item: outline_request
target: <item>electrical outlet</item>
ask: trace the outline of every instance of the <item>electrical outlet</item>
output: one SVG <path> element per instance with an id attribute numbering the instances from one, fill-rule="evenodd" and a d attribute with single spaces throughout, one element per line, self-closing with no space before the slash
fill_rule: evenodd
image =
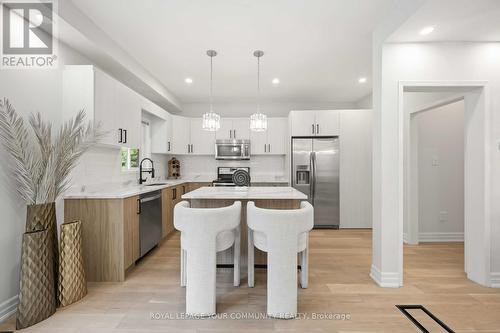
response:
<path id="1" fill-rule="evenodd" d="M 447 211 L 441 211 L 439 214 L 439 220 L 442 224 L 443 223 L 447 220 L 447 213 L 448 215 Z"/>
<path id="2" fill-rule="evenodd" d="M 434 155 L 432 158 L 432 166 L 439 166 L 439 160 L 437 155 Z"/>

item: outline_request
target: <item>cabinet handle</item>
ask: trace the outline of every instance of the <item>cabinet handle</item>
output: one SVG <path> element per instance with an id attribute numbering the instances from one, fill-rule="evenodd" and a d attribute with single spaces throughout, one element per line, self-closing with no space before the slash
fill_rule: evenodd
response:
<path id="1" fill-rule="evenodd" d="M 316 127 L 317 131 L 316 131 L 318 135 L 320 133 L 320 129 L 319 124 L 316 124 Z"/>
<path id="2" fill-rule="evenodd" d="M 232 130 L 230 130 L 230 139 L 232 139 Z"/>
<path id="3" fill-rule="evenodd" d="M 266 153 L 267 151 L 267 145 L 266 144 L 264 145 L 265 151 Z"/>
<path id="4" fill-rule="evenodd" d="M 192 143 L 191 145 L 191 153 L 195 152 L 194 151 L 194 147 Z"/>
<path id="5" fill-rule="evenodd" d="M 127 131 L 129 131 L 125 129 L 124 131 L 123 129 L 124 135 L 124 143 L 127 143 Z"/>
<path id="6" fill-rule="evenodd" d="M 183 192 L 184 195 L 186 193 L 186 189 L 184 185 L 182 186 Z"/>
<path id="7" fill-rule="evenodd" d="M 315 134 L 315 127 L 313 123 L 312 126 L 312 134 Z"/>
<path id="8" fill-rule="evenodd" d="M 141 204 L 140 199 L 137 199 L 137 213 L 138 215 L 141 214 Z"/>
<path id="9" fill-rule="evenodd" d="M 168 142 L 168 151 L 172 150 L 171 149 L 171 144 L 169 140 Z"/>
<path id="10" fill-rule="evenodd" d="M 233 130 L 234 136 L 233 134 L 235 140 L 236 138 L 236 130 Z"/>
<path id="11" fill-rule="evenodd" d="M 178 189 L 174 188 L 172 190 L 172 196 L 173 200 L 176 200 L 177 198 L 177 192 L 176 190 Z"/>
<path id="12" fill-rule="evenodd" d="M 268 144 L 268 151 L 270 154 L 271 150 L 271 146 L 272 145 Z"/>
<path id="13" fill-rule="evenodd" d="M 118 143 L 123 143 L 123 131 L 121 128 L 117 131 L 119 131 L 119 139 Z"/>

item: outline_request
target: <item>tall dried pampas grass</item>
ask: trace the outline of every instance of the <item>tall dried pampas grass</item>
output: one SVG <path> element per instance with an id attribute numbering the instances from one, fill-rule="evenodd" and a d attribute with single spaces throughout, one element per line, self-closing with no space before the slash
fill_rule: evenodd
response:
<path id="1" fill-rule="evenodd" d="M 37 204 L 54 202 L 58 196 L 66 190 L 70 184 L 69 176 L 79 158 L 90 148 L 99 142 L 104 134 L 98 126 L 93 126 L 92 122 L 85 122 L 85 114 L 83 110 L 79 111 L 76 117 L 64 123 L 53 141 L 51 124 L 43 120 L 40 113 L 30 115 L 29 122 L 32 133 L 26 128 L 23 118 L 19 116 L 8 100 L 9 99 L 0 100 L 0 136 L 6 149 L 13 158 L 12 165 L 13 172 L 18 186 L 18 192 L 27 204 Z"/>

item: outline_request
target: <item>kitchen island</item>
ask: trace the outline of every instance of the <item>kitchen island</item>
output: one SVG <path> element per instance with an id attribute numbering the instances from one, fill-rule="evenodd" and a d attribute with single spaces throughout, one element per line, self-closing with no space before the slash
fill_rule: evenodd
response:
<path id="1" fill-rule="evenodd" d="M 301 192 L 292 187 L 203 187 L 182 195 L 182 199 L 190 202 L 192 208 L 218 208 L 232 205 L 236 201 L 241 201 L 242 205 L 241 220 L 241 265 L 242 269 L 241 273 L 242 277 L 247 275 L 247 235 L 246 206 L 248 201 L 254 201 L 257 207 L 271 209 L 299 209 L 301 201 L 307 200 L 307 196 Z M 232 248 L 218 254 L 217 259 L 217 263 L 219 267 L 224 267 L 233 264 L 233 259 Z M 255 265 L 261 265 L 266 264 L 266 254 L 256 249 L 255 256 Z"/>

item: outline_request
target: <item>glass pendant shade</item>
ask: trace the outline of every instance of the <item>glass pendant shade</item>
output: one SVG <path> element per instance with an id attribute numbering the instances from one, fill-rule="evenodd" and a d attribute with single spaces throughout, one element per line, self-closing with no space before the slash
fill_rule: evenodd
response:
<path id="1" fill-rule="evenodd" d="M 250 116 L 250 129 L 257 132 L 266 131 L 267 129 L 267 117 L 266 115 L 261 113 L 262 112 L 258 112 L 253 114 Z"/>
<path id="2" fill-rule="evenodd" d="M 260 59 L 264 54 L 264 52 L 260 50 L 256 50 L 253 54 L 257 59 L 257 112 L 250 116 L 250 130 L 258 132 L 267 131 L 267 116 L 260 112 Z"/>
<path id="3" fill-rule="evenodd" d="M 217 52 L 213 50 L 209 50 L 205 53 L 210 57 L 210 111 L 203 114 L 202 119 L 202 129 L 209 131 L 217 131 L 220 127 L 220 115 L 214 112 L 213 111 L 213 59 L 217 54 Z"/>
<path id="4" fill-rule="evenodd" d="M 204 130 L 211 131 L 216 131 L 221 128 L 220 127 L 220 115 L 217 114 L 212 111 L 209 112 L 204 114 L 203 113 L 202 127 Z"/>

